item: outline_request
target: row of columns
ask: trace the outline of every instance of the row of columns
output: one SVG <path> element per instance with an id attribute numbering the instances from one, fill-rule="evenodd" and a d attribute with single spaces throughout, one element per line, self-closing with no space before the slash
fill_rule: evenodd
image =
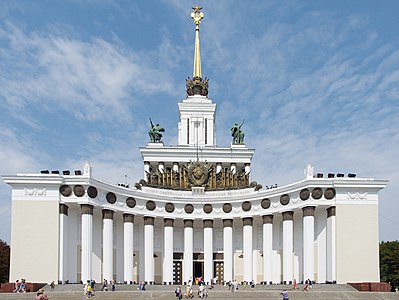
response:
<path id="1" fill-rule="evenodd" d="M 93 214 L 93 206 L 88 204 L 81 204 L 82 233 L 81 248 L 81 277 L 83 282 L 92 278 L 92 254 Z M 303 207 L 303 278 L 314 281 L 314 218 L 315 206 Z M 283 282 L 287 284 L 293 282 L 293 263 L 294 259 L 293 248 L 293 221 L 294 211 L 287 211 L 282 213 L 283 225 Z M 109 281 L 113 279 L 113 211 L 105 209 L 102 213 L 103 221 L 103 278 Z M 273 283 L 273 215 L 263 215 L 263 283 Z M 144 280 L 150 284 L 154 283 L 154 217 L 146 217 L 144 219 Z M 253 221 L 253 217 L 244 217 L 243 222 L 243 280 L 249 282 L 253 280 Z M 124 214 L 124 282 L 133 282 L 133 248 L 134 214 Z M 336 282 L 335 255 L 335 207 L 329 207 L 327 211 L 327 226 L 326 230 L 327 236 L 326 252 L 327 260 L 327 282 Z M 168 285 L 173 283 L 173 237 L 174 219 L 165 218 L 164 223 L 163 282 Z M 230 281 L 234 279 L 233 268 L 233 219 L 223 219 L 224 281 Z M 184 242 L 183 281 L 188 282 L 193 277 L 193 220 L 184 219 Z M 203 220 L 204 232 L 204 280 L 208 282 L 214 277 L 213 262 L 213 220 Z M 60 251 L 59 280 L 64 282 L 64 266 L 66 262 L 66 238 L 67 234 L 66 217 L 68 213 L 68 207 L 64 204 L 60 204 Z"/>

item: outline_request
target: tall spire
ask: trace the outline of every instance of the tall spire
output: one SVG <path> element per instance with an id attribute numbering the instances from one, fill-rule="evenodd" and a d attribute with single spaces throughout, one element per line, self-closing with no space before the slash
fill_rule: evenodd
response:
<path id="1" fill-rule="evenodd" d="M 202 78 L 201 64 L 200 51 L 200 46 L 199 29 L 199 25 L 204 16 L 203 12 L 201 12 L 201 6 L 200 8 L 198 4 L 194 7 L 193 8 L 193 12 L 191 13 L 191 17 L 194 21 L 196 27 L 195 28 L 196 32 L 195 33 L 195 46 L 194 59 L 193 78 Z"/>
<path id="2" fill-rule="evenodd" d="M 198 4 L 192 8 L 193 12 L 191 13 L 191 17 L 194 21 L 195 25 L 195 41 L 194 62 L 193 73 L 193 77 L 191 80 L 190 78 L 186 79 L 186 88 L 187 96 L 192 96 L 196 95 L 207 96 L 208 94 L 208 80 L 206 77 L 203 81 L 202 76 L 200 50 L 199 25 L 205 14 L 200 10 L 202 9 Z"/>

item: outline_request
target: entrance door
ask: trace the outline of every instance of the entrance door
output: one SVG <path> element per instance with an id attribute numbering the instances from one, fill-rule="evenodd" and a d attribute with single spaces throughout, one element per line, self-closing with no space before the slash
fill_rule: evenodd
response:
<path id="1" fill-rule="evenodd" d="M 198 277 L 202 277 L 203 279 L 203 265 L 204 265 L 203 261 L 194 261 L 193 264 L 193 270 L 194 274 L 193 274 L 194 276 L 193 277 L 194 279 Z"/>
<path id="2" fill-rule="evenodd" d="M 224 262 L 222 261 L 218 261 L 214 262 L 214 277 L 216 277 L 218 281 L 218 285 L 219 284 L 224 281 Z"/>
<path id="3" fill-rule="evenodd" d="M 182 261 L 174 261 L 173 264 L 173 280 L 174 284 L 182 284 Z"/>

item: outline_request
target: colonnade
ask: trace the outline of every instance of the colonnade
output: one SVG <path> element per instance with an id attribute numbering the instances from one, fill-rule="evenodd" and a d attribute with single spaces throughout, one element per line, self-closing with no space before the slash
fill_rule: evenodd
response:
<path id="1" fill-rule="evenodd" d="M 93 223 L 93 206 L 88 204 L 81 204 L 81 278 L 83 282 L 92 278 L 92 255 Z M 315 206 L 302 207 L 303 229 L 303 237 L 302 278 L 314 281 L 315 256 L 314 251 L 314 222 Z M 293 211 L 282 212 L 283 239 L 282 244 L 282 280 L 284 284 L 290 284 L 294 278 L 294 236 Z M 109 281 L 113 279 L 113 238 L 114 212 L 107 209 L 102 210 L 103 229 L 102 233 L 103 243 L 102 272 L 103 278 Z M 263 283 L 267 284 L 276 283 L 273 276 L 273 230 L 274 214 L 262 215 L 263 223 L 262 232 L 263 242 L 262 248 L 263 256 Z M 128 283 L 133 282 L 134 214 L 123 214 L 123 233 L 124 281 Z M 326 281 L 332 283 L 336 281 L 335 257 L 335 207 L 329 207 L 326 212 L 327 216 L 326 231 L 327 236 L 326 245 Z M 154 217 L 144 216 L 144 280 L 150 284 L 154 284 Z M 162 275 L 163 284 L 173 284 L 173 247 L 174 219 L 164 218 L 164 235 Z M 253 274 L 253 217 L 243 217 L 243 236 L 243 280 L 249 282 L 256 279 Z M 223 249 L 224 281 L 235 280 L 233 254 L 233 219 L 223 219 Z M 193 227 L 194 219 L 184 219 L 184 241 L 182 282 L 188 282 L 193 276 Z M 203 226 L 204 237 L 203 242 L 204 273 L 203 278 L 207 282 L 214 277 L 213 262 L 213 219 L 203 219 Z M 67 226 L 68 207 L 64 204 L 60 204 L 60 223 L 59 280 L 64 281 L 64 270 L 66 250 L 65 241 Z"/>

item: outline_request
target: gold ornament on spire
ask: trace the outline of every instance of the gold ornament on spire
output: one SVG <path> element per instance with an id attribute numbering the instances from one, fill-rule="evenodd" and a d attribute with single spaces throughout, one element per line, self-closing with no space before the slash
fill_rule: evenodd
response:
<path id="1" fill-rule="evenodd" d="M 208 79 L 206 78 L 202 81 L 201 59 L 200 54 L 200 46 L 199 29 L 199 25 L 205 14 L 200 10 L 202 9 L 198 4 L 192 8 L 193 12 L 191 13 L 191 17 L 196 25 L 195 44 L 194 58 L 193 77 L 192 79 L 188 78 L 186 80 L 187 96 L 199 95 L 204 96 L 208 96 Z"/>

